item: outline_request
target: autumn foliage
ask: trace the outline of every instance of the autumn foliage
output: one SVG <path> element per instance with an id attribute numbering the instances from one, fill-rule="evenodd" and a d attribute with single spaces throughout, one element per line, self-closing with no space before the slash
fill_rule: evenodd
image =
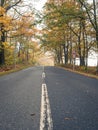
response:
<path id="1" fill-rule="evenodd" d="M 96 13 L 97 9 L 96 5 L 95 0 L 91 3 L 88 3 L 88 1 L 84 1 L 80 0 L 79 1 L 75 0 L 48 0 L 45 6 L 44 7 L 44 15 L 43 17 L 45 25 L 46 25 L 44 29 L 43 28 L 42 46 L 43 46 L 48 50 L 52 51 L 54 54 L 55 60 L 55 64 L 75 64 L 75 57 L 78 57 L 80 60 L 80 66 L 84 66 L 84 67 L 87 71 L 88 63 L 87 59 L 88 57 L 88 53 L 90 49 L 92 49 L 98 53 L 98 14 Z M 98 64 L 96 69 L 98 70 Z"/>
<path id="2" fill-rule="evenodd" d="M 28 9 L 28 12 L 21 12 L 21 7 L 19 12 L 19 8 L 17 8 L 17 5 L 21 6 L 19 7 L 25 6 L 21 0 L 16 0 L 15 2 L 11 1 L 9 1 L 3 0 L 2 2 L 1 0 L 0 13 L 0 65 L 13 65 L 15 66 L 20 63 L 26 63 L 26 64 L 30 63 L 34 63 L 36 58 L 35 55 L 36 55 L 38 50 L 37 43 L 34 39 L 35 34 L 39 31 L 38 30 L 34 25 L 34 19 L 35 21 L 33 10 L 33 8 L 30 12 Z"/>

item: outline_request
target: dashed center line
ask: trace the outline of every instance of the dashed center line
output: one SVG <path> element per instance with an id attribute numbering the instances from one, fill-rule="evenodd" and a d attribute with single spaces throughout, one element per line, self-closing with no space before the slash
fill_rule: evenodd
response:
<path id="1" fill-rule="evenodd" d="M 42 79 L 46 78 L 45 77 L 45 72 L 43 72 L 42 75 Z"/>
<path id="2" fill-rule="evenodd" d="M 40 130 L 53 130 L 53 124 L 51 112 L 50 104 L 48 94 L 47 87 L 46 83 L 43 83 L 42 86 L 42 90 L 41 101 L 41 105 L 40 120 Z M 45 78 L 45 74 L 43 71 L 42 76 L 43 80 Z"/>

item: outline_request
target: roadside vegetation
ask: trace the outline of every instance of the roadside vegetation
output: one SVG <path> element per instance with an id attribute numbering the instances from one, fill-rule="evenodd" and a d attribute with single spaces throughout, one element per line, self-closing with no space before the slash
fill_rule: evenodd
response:
<path id="1" fill-rule="evenodd" d="M 81 66 L 76 66 L 72 67 L 74 66 L 70 64 L 63 65 L 65 64 L 60 65 L 62 64 L 56 66 L 66 69 L 64 70 L 66 70 L 70 71 L 84 75 L 89 77 L 98 79 L 98 73 L 96 71 L 96 67 L 88 67 L 87 71 L 86 69 L 85 71 L 85 67 Z"/>
<path id="2" fill-rule="evenodd" d="M 42 45 L 46 51 L 50 51 L 54 53 L 55 64 L 58 65 L 62 65 L 66 67 L 73 68 L 73 63 L 74 65 L 76 70 L 80 70 L 82 71 L 89 72 L 91 69 L 91 73 L 96 74 L 98 74 L 98 62 L 97 60 L 96 70 L 94 67 L 89 67 L 88 64 L 88 55 L 90 50 L 93 50 L 98 55 L 98 9 L 97 4 L 95 0 L 90 1 L 90 2 L 87 0 L 60 0 L 56 1 L 48 0 L 44 7 L 44 13 L 43 17 L 45 25 L 45 26 L 43 30 L 43 36 L 41 37 Z M 75 66 L 75 59 L 76 57 L 80 59 L 80 64 L 79 66 Z M 98 61 L 98 59 L 98 56 L 96 57 Z M 92 71 L 93 69 L 93 73 Z"/>
<path id="3" fill-rule="evenodd" d="M 40 51 L 38 45 L 38 43 L 36 39 L 34 39 L 35 35 L 35 34 L 39 33 L 39 31 L 35 25 L 35 16 L 33 6 L 34 3 L 30 4 L 29 2 L 25 2 L 24 0 L 14 0 L 16 1 L 10 0 L 1 0 L 0 3 L 0 73 L 4 73 L 4 72 L 16 70 L 20 68 L 20 69 L 32 65 L 36 64 L 37 57 L 39 56 Z"/>

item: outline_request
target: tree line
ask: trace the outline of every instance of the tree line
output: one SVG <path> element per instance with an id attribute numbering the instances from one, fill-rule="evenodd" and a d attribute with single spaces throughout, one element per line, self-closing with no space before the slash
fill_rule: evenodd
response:
<path id="1" fill-rule="evenodd" d="M 0 3 L 0 65 L 21 63 L 30 62 L 34 62 L 34 56 L 36 52 L 37 50 L 38 52 L 37 44 L 35 40 L 34 39 L 35 34 L 40 32 L 37 29 L 34 24 L 35 18 L 33 6 L 33 1 L 31 5 L 30 3 L 23 1 L 25 0 L 1 0 Z"/>
<path id="2" fill-rule="evenodd" d="M 87 0 L 48 0 L 45 5 L 44 8 L 44 10 L 42 16 L 44 24 L 43 33 L 43 37 L 41 37 L 42 45 L 45 49 L 53 52 L 55 57 L 55 63 L 58 64 L 68 64 L 68 63 L 72 64 L 73 60 L 75 57 L 79 57 L 80 61 L 80 66 L 84 66 L 86 70 L 88 66 L 88 53 L 90 49 L 92 49 L 98 53 L 98 7 L 95 0 L 92 0 L 92 2 L 90 2 Z M 98 65 L 97 63 L 96 71 L 98 72 Z"/>

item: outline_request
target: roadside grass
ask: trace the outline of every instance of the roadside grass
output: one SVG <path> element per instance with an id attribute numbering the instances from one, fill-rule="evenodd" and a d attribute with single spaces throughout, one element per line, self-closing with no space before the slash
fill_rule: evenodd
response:
<path id="1" fill-rule="evenodd" d="M 61 65 L 56 65 L 72 72 L 73 72 L 84 75 L 89 77 L 98 79 L 98 72 L 96 72 L 96 67 L 89 67 L 86 69 L 85 67 L 75 66 L 73 70 L 73 65 L 69 64 L 65 65 L 63 64 L 59 64 Z"/>
<path id="2" fill-rule="evenodd" d="M 6 65 L 0 66 L 0 76 L 5 75 L 11 73 L 16 72 L 29 67 L 33 66 L 33 64 L 17 64 L 16 66 L 12 65 Z"/>

